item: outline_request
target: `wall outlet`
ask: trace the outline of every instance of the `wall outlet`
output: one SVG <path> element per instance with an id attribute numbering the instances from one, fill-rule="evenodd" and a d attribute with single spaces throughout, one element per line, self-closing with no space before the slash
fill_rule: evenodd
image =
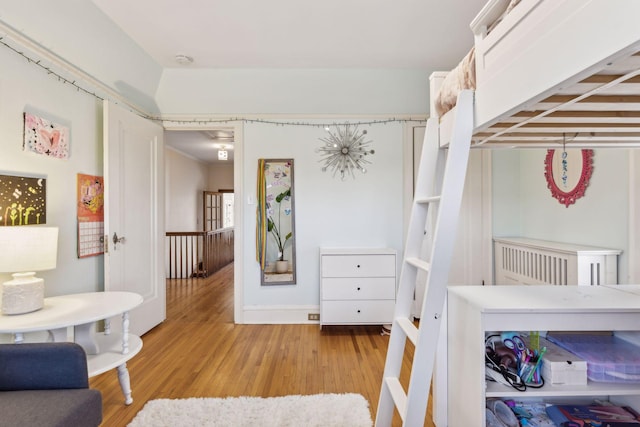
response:
<path id="1" fill-rule="evenodd" d="M 320 319 L 320 314 L 318 313 L 309 313 L 308 316 L 308 320 L 311 321 L 319 321 Z"/>

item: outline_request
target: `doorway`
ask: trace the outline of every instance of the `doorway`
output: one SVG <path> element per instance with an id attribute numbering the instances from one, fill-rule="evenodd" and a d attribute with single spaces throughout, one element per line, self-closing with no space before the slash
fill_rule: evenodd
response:
<path id="1" fill-rule="evenodd" d="M 235 235 L 233 247 L 234 267 L 234 321 L 242 324 L 243 291 L 242 286 L 242 226 L 242 161 L 242 124 L 233 124 L 214 127 L 210 125 L 194 127 L 194 123 L 189 123 L 186 129 L 187 124 L 165 125 L 166 157 L 166 232 L 176 228 L 193 231 L 205 231 L 205 209 L 203 191 L 233 194 L 233 209 L 225 211 L 227 215 L 232 215 Z M 227 203 L 228 195 L 221 203 Z M 224 155 L 220 155 L 219 151 L 225 151 Z"/>

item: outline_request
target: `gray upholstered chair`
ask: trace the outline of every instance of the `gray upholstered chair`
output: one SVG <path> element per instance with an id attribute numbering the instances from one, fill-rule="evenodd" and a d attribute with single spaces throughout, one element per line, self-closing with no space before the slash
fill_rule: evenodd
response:
<path id="1" fill-rule="evenodd" d="M 57 427 L 80 427 L 99 426 L 102 420 L 102 400 L 100 391 L 89 388 L 86 356 L 84 350 L 76 343 L 55 343 L 0 344 L 0 427 L 10 426 Z"/>

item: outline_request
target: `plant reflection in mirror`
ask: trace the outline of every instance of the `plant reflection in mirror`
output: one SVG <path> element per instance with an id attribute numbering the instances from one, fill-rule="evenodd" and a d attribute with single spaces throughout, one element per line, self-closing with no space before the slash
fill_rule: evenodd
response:
<path id="1" fill-rule="evenodd" d="M 269 215 L 267 221 L 267 231 L 272 234 L 279 250 L 279 256 L 278 260 L 284 261 L 284 250 L 287 243 L 293 235 L 292 232 L 287 233 L 283 238 L 281 235 L 281 227 L 282 205 L 283 200 L 290 201 L 291 195 L 291 190 L 290 188 L 277 195 L 274 201 L 278 205 L 277 226 L 273 218 L 273 206 L 271 202 L 268 202 L 268 209 Z M 290 209 L 285 209 L 285 215 L 290 215 L 291 211 Z"/>

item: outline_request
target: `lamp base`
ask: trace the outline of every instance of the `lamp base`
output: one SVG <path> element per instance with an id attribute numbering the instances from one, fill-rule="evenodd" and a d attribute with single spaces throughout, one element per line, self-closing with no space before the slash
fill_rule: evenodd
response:
<path id="1" fill-rule="evenodd" d="M 25 273 L 13 273 L 13 279 L 2 284 L 2 299 L 1 310 L 3 315 L 12 315 L 23 314 L 39 310 L 44 307 L 44 280 L 40 278 L 35 277 L 35 272 L 29 272 Z"/>

